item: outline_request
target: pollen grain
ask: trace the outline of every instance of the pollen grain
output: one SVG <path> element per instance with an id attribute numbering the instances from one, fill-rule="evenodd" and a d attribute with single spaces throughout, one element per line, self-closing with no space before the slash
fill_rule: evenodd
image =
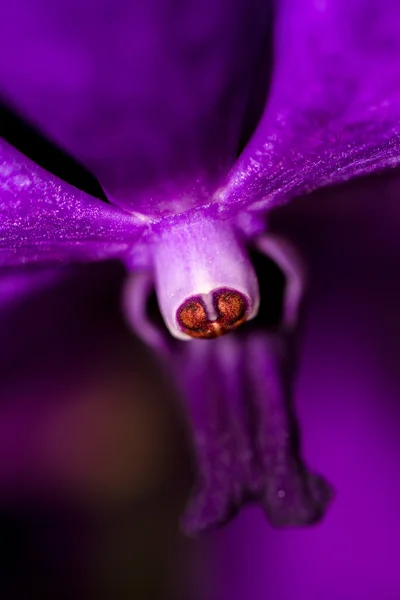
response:
<path id="1" fill-rule="evenodd" d="M 184 332 L 191 337 L 196 338 L 208 339 L 221 336 L 236 328 L 246 320 L 248 312 L 248 305 L 246 300 L 243 295 L 234 290 L 226 289 L 220 289 L 213 292 L 213 301 L 216 313 L 218 315 L 216 319 L 209 319 L 205 305 L 201 297 L 193 297 L 187 300 L 177 311 L 177 319 L 179 324 Z"/>

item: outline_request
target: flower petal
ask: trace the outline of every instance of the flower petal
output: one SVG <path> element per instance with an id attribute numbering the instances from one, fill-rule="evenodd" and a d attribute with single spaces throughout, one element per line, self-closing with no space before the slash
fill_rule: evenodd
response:
<path id="1" fill-rule="evenodd" d="M 180 359 L 179 370 L 184 381 L 195 454 L 199 472 L 196 485 L 183 519 L 183 527 L 186 532 L 193 534 L 222 525 L 233 517 L 246 502 L 257 502 L 263 507 L 270 522 L 276 526 L 292 526 L 312 523 L 321 519 L 331 495 L 330 488 L 321 477 L 308 472 L 299 454 L 297 425 L 294 418 L 288 382 L 291 374 L 287 372 L 291 359 L 291 342 L 289 338 L 254 329 L 244 335 L 239 332 L 210 343 L 198 341 L 185 346 L 185 360 Z"/>
<path id="2" fill-rule="evenodd" d="M 23 264 L 30 262 L 65 262 L 73 260 L 95 260 L 121 256 L 129 252 L 144 228 L 134 217 L 102 202 L 72 187 L 43 170 L 5 142 L 0 139 L 0 266 L 7 266 Z"/>
<path id="3" fill-rule="evenodd" d="M 224 201 L 262 211 L 315 188 L 345 180 L 353 176 L 400 164 L 400 5 L 394 0 L 281 0 L 277 5 L 275 69 L 270 96 L 262 119 L 252 140 L 232 171 L 227 189 L 224 194 Z"/>
<path id="4" fill-rule="evenodd" d="M 270 25 L 270 2 L 266 0 L 225 0 L 221 1 L 201 0 L 178 4 L 170 0 L 150 0 L 146 2 L 99 0 L 62 0 L 56 4 L 50 0 L 16 0 L 1 7 L 0 15 L 0 92 L 4 98 L 83 163 L 98 177 L 110 199 L 121 206 L 154 215 L 167 211 L 180 212 L 198 204 L 208 203 L 215 190 L 221 186 L 237 155 L 243 117 L 254 76 Z"/>

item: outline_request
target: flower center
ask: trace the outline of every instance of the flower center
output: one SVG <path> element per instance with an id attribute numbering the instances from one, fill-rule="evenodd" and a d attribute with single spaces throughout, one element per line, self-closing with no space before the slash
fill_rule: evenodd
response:
<path id="1" fill-rule="evenodd" d="M 210 339 L 224 334 L 256 316 L 259 305 L 259 293 L 257 277 L 247 253 L 242 235 L 237 231 L 232 221 L 195 213 L 178 217 L 167 227 L 165 223 L 154 230 L 151 254 L 155 287 L 161 314 L 167 327 L 173 336 L 181 340 L 190 340 L 194 338 Z"/>
<path id="2" fill-rule="evenodd" d="M 220 289 L 212 292 L 212 297 L 211 306 L 207 310 L 207 302 L 200 296 L 192 297 L 186 300 L 179 308 L 177 312 L 177 320 L 183 332 L 194 338 L 213 338 L 224 334 L 236 328 L 246 320 L 248 311 L 248 303 L 243 295 L 234 290 L 226 289 Z"/>

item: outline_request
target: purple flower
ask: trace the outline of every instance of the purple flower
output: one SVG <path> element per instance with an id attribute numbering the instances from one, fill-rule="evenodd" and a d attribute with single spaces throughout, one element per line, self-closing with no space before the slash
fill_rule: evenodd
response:
<path id="1" fill-rule="evenodd" d="M 171 2 L 69 2 L 18 0 L 0 11 L 0 93 L 4 101 L 97 176 L 111 205 L 78 190 L 39 167 L 5 141 L 0 142 L 0 262 L 4 267 L 118 259 L 128 268 L 123 303 L 131 327 L 167 361 L 186 394 L 199 473 L 183 524 L 188 532 L 196 532 L 224 522 L 247 501 L 259 501 L 274 525 L 310 523 L 320 518 L 331 492 L 321 477 L 310 474 L 301 460 L 291 402 L 296 327 L 305 281 L 297 254 L 288 243 L 266 231 L 265 212 L 300 194 L 398 163 L 400 104 L 400 14 L 396 1 L 387 0 L 281 0 L 273 6 L 264 1 L 190 2 L 187 6 Z M 257 319 L 227 337 L 211 341 L 190 339 L 217 337 L 256 317 L 260 306 L 259 282 L 248 253 L 250 247 L 274 260 L 286 278 L 281 319 L 273 329 L 260 329 Z M 147 314 L 148 301 L 154 287 L 164 322 L 172 336 L 190 343 L 175 342 Z"/>

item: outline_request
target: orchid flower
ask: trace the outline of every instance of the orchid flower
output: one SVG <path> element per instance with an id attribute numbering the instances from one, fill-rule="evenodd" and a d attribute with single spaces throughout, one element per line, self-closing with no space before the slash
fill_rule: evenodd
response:
<path id="1" fill-rule="evenodd" d="M 69 184 L 39 166 L 5 140 L 0 140 L 0 263 L 3 268 L 120 259 L 128 271 L 122 302 L 129 324 L 171 367 L 186 396 L 199 477 L 183 520 L 186 531 L 197 532 L 225 522 L 245 501 L 259 501 L 275 525 L 304 525 L 320 518 L 331 495 L 325 480 L 308 472 L 300 457 L 291 401 L 296 328 L 304 287 L 304 269 L 292 245 L 268 232 L 267 211 L 311 190 L 398 164 L 400 105 L 400 38 L 399 9 L 395 0 L 279 0 L 272 5 L 267 0 L 174 3 L 169 0 L 152 0 L 144 5 L 138 2 L 80 1 L 16 0 L 0 10 L 0 93 L 2 101 L 90 171 L 101 184 L 109 204 Z M 248 252 L 261 252 L 278 265 L 286 279 L 281 322 L 271 331 L 250 324 L 262 307 L 258 279 Z M 148 303 L 154 288 L 168 333 L 149 316 Z"/>

